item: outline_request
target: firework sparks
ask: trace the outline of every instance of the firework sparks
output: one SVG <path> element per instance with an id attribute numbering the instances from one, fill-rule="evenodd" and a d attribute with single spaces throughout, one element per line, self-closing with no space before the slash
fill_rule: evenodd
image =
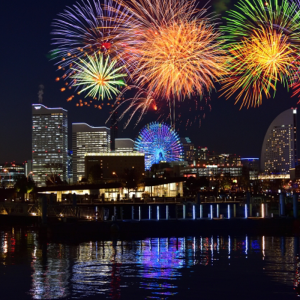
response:
<path id="1" fill-rule="evenodd" d="M 134 117 L 135 115 L 139 115 L 136 122 L 136 126 L 140 122 L 144 114 L 146 114 L 149 109 L 157 110 L 156 102 L 154 97 L 152 93 L 150 93 L 146 90 L 140 88 L 136 86 L 127 86 L 122 92 L 120 96 L 116 99 L 115 103 L 116 107 L 113 112 L 117 111 L 125 105 L 126 108 L 123 111 L 120 115 L 119 120 L 122 120 L 126 114 L 130 112 L 130 116 L 124 124 L 124 128 L 126 128 Z M 134 97 L 128 98 L 124 98 L 125 93 L 133 89 L 137 89 L 136 90 Z M 109 117 L 106 122 L 108 122 L 112 114 Z M 128 106 L 126 107 L 126 103 Z"/>
<path id="2" fill-rule="evenodd" d="M 261 105 L 263 96 L 269 99 L 272 90 L 274 97 L 278 81 L 288 88 L 295 80 L 297 76 L 295 64 L 298 65 L 300 34 L 298 27 L 299 19 L 295 4 L 289 2 L 285 0 L 279 5 L 278 0 L 272 0 L 267 4 L 260 0 L 254 0 L 254 3 L 241 0 L 237 6 L 237 10 L 230 10 L 227 19 L 227 26 L 222 28 L 225 33 L 224 37 L 227 41 L 225 47 L 230 55 L 228 62 L 230 71 L 227 77 L 221 79 L 223 95 L 227 98 L 237 93 L 235 104 L 242 99 L 241 106 L 254 107 Z"/>
<path id="3" fill-rule="evenodd" d="M 251 106 L 255 107 L 261 105 L 262 101 L 262 96 L 270 97 L 270 89 L 275 92 L 277 82 L 281 82 L 288 86 L 293 77 L 294 53 L 288 42 L 288 37 L 269 28 L 268 30 L 254 31 L 252 37 L 240 43 L 228 51 L 233 55 L 229 62 L 232 72 L 231 76 L 224 80 L 224 84 L 221 90 L 227 98 L 233 95 L 236 91 L 240 90 L 236 98 L 236 104 L 242 97 L 241 107 L 246 106 Z"/>
<path id="4" fill-rule="evenodd" d="M 54 35 L 52 44 L 57 47 L 51 52 L 55 53 L 54 58 L 59 58 L 59 69 L 65 70 L 65 74 L 70 75 L 70 69 L 76 61 L 89 55 L 91 56 L 100 52 L 107 54 L 116 59 L 120 65 L 122 64 L 126 66 L 126 61 L 124 57 L 126 50 L 126 41 L 129 37 L 127 29 L 132 26 L 130 22 L 131 16 L 126 8 L 120 5 L 117 1 L 111 0 L 104 0 L 102 7 L 99 0 L 93 0 L 75 4 L 71 7 L 66 8 L 64 13 L 59 14 L 52 24 L 53 28 L 52 34 Z"/>
<path id="5" fill-rule="evenodd" d="M 136 70 L 133 75 L 138 85 L 144 87 L 151 91 L 158 96 L 169 100 L 174 97 L 178 99 L 186 97 L 190 97 L 196 91 L 197 94 L 202 95 L 206 92 L 210 92 L 214 85 L 214 81 L 223 75 L 225 57 L 221 49 L 221 42 L 217 41 L 219 34 L 214 30 L 214 26 L 200 21 L 183 21 L 173 23 L 167 27 L 162 28 L 156 33 L 149 31 L 145 32 L 144 36 L 145 40 L 139 49 L 141 54 L 138 61 Z"/>
<path id="6" fill-rule="evenodd" d="M 210 92 L 214 87 L 214 81 L 224 74 L 225 53 L 221 48 L 222 42 L 220 39 L 220 34 L 217 30 L 214 22 L 214 18 L 207 14 L 207 8 L 197 9 L 195 1 L 155 0 L 130 0 L 123 4 L 133 16 L 135 20 L 134 32 L 138 41 L 134 45 L 135 50 L 132 56 L 131 64 L 136 66 L 132 75 L 135 84 L 150 91 L 159 97 L 169 101 L 172 98 L 182 99 L 186 97 L 191 97 L 193 91 L 202 96 L 204 92 Z"/>
<path id="7" fill-rule="evenodd" d="M 88 55 L 86 60 L 80 59 L 80 63 L 75 62 L 76 66 L 72 69 L 76 72 L 71 77 L 74 81 L 73 85 L 81 88 L 80 93 L 87 92 L 86 97 L 89 96 L 100 99 L 111 98 L 112 94 L 116 95 L 120 92 L 115 86 L 126 86 L 123 78 L 127 75 L 123 73 L 117 73 L 124 67 L 115 68 L 116 60 L 112 60 L 111 63 L 108 55 L 105 61 L 102 53 L 101 53 L 93 56 Z"/>

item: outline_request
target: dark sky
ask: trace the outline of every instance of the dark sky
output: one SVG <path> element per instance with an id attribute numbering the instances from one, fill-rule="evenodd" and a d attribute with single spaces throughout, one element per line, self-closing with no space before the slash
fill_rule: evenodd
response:
<path id="1" fill-rule="evenodd" d="M 90 107 L 76 107 L 77 98 L 67 103 L 66 99 L 73 94 L 68 91 L 60 92 L 62 84 L 55 81 L 56 77 L 62 75 L 48 58 L 49 51 L 54 48 L 51 45 L 51 21 L 68 5 L 72 5 L 76 1 L 68 0 L 39 1 L 35 0 L 27 1 L 15 0 L 17 1 L 4 1 L 1 5 L 0 17 L 1 27 L 1 52 L 0 61 L 1 83 L 0 138 L 1 142 L 0 153 L 0 162 L 13 161 L 22 162 L 31 158 L 31 104 L 38 102 L 38 92 L 40 83 L 44 85 L 43 104 L 49 107 L 63 107 L 69 111 L 69 130 L 73 122 L 85 122 L 93 126 L 104 126 L 109 110 L 100 110 Z M 179 136 L 188 136 L 196 145 L 207 146 L 209 150 L 221 153 L 234 153 L 243 157 L 259 157 L 264 136 L 270 123 L 280 113 L 289 108 L 297 106 L 297 98 L 291 98 L 291 92 L 287 93 L 284 89 L 279 89 L 274 99 L 264 99 L 261 107 L 253 109 L 245 109 L 239 110 L 239 106 L 234 104 L 234 98 L 227 101 L 219 96 L 218 92 L 212 92 L 211 101 L 212 110 L 207 112 L 199 129 L 198 122 L 185 130 L 180 127 Z M 147 122 L 155 121 L 157 117 L 151 112 L 134 128 L 134 122 L 125 130 L 119 132 L 119 137 L 135 138 L 138 132 Z M 183 116 L 183 123 L 189 117 Z"/>

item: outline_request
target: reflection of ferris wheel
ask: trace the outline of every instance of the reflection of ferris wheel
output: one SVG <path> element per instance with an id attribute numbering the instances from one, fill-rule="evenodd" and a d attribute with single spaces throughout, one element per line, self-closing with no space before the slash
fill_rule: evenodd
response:
<path id="1" fill-rule="evenodd" d="M 183 160 L 183 147 L 180 141 L 178 134 L 169 126 L 163 123 L 152 122 L 154 123 L 147 124 L 139 133 L 138 137 L 135 141 L 134 146 L 135 150 L 145 154 L 145 168 L 146 170 L 151 168 L 152 164 L 156 164 L 162 161 L 170 162 L 175 161 L 179 161 Z"/>

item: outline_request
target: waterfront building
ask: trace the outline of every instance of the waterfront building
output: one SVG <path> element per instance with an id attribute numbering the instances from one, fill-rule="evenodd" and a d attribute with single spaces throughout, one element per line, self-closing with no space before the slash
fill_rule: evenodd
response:
<path id="1" fill-rule="evenodd" d="M 265 135 L 262 147 L 261 156 L 261 171 L 267 173 L 274 173 L 289 174 L 290 169 L 294 168 L 297 160 L 297 142 L 296 138 L 297 128 L 296 121 L 297 113 L 297 109 L 288 109 L 276 117 L 270 125 Z"/>
<path id="2" fill-rule="evenodd" d="M 125 153 L 117 152 L 104 152 L 100 153 L 87 153 L 85 156 L 85 168 L 86 172 L 85 175 L 87 179 L 94 168 L 95 171 L 96 166 L 100 172 L 99 179 L 120 178 L 124 177 L 125 170 L 134 169 L 137 176 L 143 176 L 145 167 L 145 156 L 143 153 L 135 152 L 123 152 Z"/>
<path id="3" fill-rule="evenodd" d="M 115 141 L 115 152 L 133 152 L 134 150 L 134 141 L 132 139 L 126 138 L 116 138 Z"/>
<path id="4" fill-rule="evenodd" d="M 198 164 L 202 164 L 206 162 L 207 161 L 208 161 L 209 152 L 207 147 L 202 147 L 198 146 L 195 151 L 195 161 L 196 159 L 195 163 L 196 165 Z"/>
<path id="5" fill-rule="evenodd" d="M 72 140 L 73 160 L 72 158 L 73 166 L 73 181 L 74 183 L 82 180 L 85 176 L 85 157 L 86 153 L 90 153 L 109 152 L 111 147 L 110 142 L 110 129 L 106 127 L 94 127 L 89 125 L 85 123 L 72 123 Z"/>
<path id="6" fill-rule="evenodd" d="M 202 164 L 204 165 L 189 166 L 185 167 L 180 170 L 180 176 L 187 177 L 193 176 L 194 177 L 208 177 L 212 178 L 217 177 L 230 177 L 234 178 L 242 176 L 242 165 L 221 165 L 207 164 L 209 165 Z"/>
<path id="7" fill-rule="evenodd" d="M 256 180 L 258 179 L 259 169 L 260 168 L 259 163 L 259 158 L 241 158 L 241 162 L 244 167 L 246 168 L 249 173 L 249 179 L 252 180 Z"/>
<path id="8" fill-rule="evenodd" d="M 90 197 L 92 196 L 96 199 L 100 199 L 103 197 L 105 201 L 111 201 L 119 199 L 129 198 L 133 197 L 143 199 L 151 197 L 175 197 L 179 195 L 183 195 L 183 186 L 185 181 L 181 178 L 171 178 L 169 179 L 161 179 L 147 180 L 136 189 L 129 190 L 123 187 L 121 181 L 107 182 L 102 182 L 95 184 L 78 184 L 62 186 L 58 186 L 42 187 L 38 189 L 38 194 L 50 195 L 51 193 L 53 201 L 60 202 L 64 200 L 68 200 L 73 201 L 74 197 L 73 195 L 76 194 L 77 203 L 90 203 Z"/>
<path id="9" fill-rule="evenodd" d="M 189 137 L 185 137 L 180 139 L 183 146 L 184 154 L 184 161 L 187 161 L 189 165 L 190 164 L 196 164 L 196 150 L 194 145 L 191 141 Z"/>
<path id="10" fill-rule="evenodd" d="M 32 104 L 32 165 L 33 179 L 39 187 L 45 184 L 47 177 L 50 174 L 57 176 L 63 181 L 67 180 L 67 163 L 68 141 L 68 111 L 62 108 L 49 108 L 41 104 Z"/>

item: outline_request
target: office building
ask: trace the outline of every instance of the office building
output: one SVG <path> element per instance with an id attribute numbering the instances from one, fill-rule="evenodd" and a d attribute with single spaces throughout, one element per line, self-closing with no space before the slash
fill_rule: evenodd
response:
<path id="1" fill-rule="evenodd" d="M 134 141 L 132 139 L 126 138 L 116 138 L 115 141 L 115 152 L 133 152 L 134 150 Z"/>
<path id="2" fill-rule="evenodd" d="M 49 108 L 41 104 L 32 104 L 32 165 L 33 179 L 38 186 L 43 186 L 49 174 L 59 176 L 62 181 L 67 180 L 67 168 L 68 136 L 68 111 L 62 108 Z"/>
<path id="3" fill-rule="evenodd" d="M 295 168 L 295 166 L 297 159 L 297 143 L 296 139 L 297 127 L 296 123 L 297 109 L 288 109 L 276 117 L 269 127 L 264 138 L 261 155 L 261 171 L 268 173 L 273 173 L 288 174 L 291 168 Z"/>
<path id="4" fill-rule="evenodd" d="M 73 160 L 72 158 L 73 166 L 73 182 L 75 183 L 82 180 L 85 176 L 85 154 L 90 153 L 109 152 L 111 147 L 110 138 L 110 129 L 106 127 L 94 127 L 89 125 L 85 123 L 72 123 L 72 140 Z"/>
<path id="5" fill-rule="evenodd" d="M 180 139 L 183 146 L 184 154 L 184 161 L 187 161 L 189 165 L 190 164 L 195 164 L 195 158 L 196 150 L 194 149 L 194 145 L 191 141 L 189 137 L 185 137 Z"/>

